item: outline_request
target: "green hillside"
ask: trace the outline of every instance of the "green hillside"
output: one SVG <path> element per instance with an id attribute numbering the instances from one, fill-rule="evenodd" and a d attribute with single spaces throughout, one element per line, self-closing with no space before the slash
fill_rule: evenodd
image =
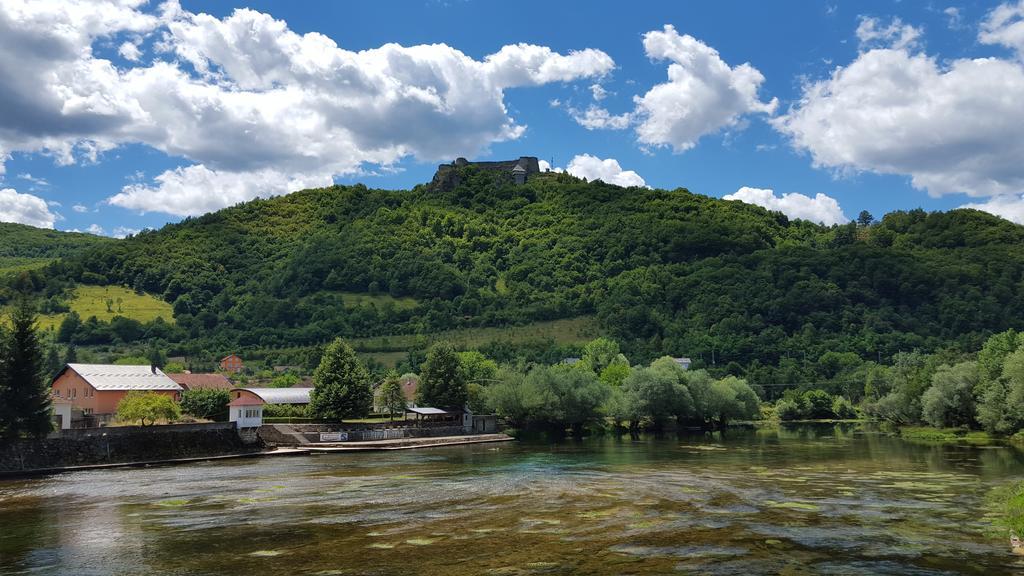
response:
<path id="1" fill-rule="evenodd" d="M 691 356 L 697 364 L 745 374 L 757 382 L 800 381 L 833 377 L 853 361 L 886 360 L 899 351 L 975 350 L 989 333 L 1024 327 L 1024 228 L 978 211 L 958 210 L 945 213 L 895 212 L 870 225 L 822 227 L 748 205 L 675 190 L 630 189 L 553 174 L 518 187 L 468 167 L 458 188 L 444 191 L 421 185 L 409 191 L 372 190 L 360 185 L 311 190 L 243 204 L 117 242 L 101 244 L 46 268 L 46 287 L 68 283 L 115 284 L 162 296 L 172 307 L 178 326 L 160 337 L 195 350 L 217 351 L 316 346 L 339 334 L 369 345 L 380 338 L 521 325 L 584 317 L 596 318 L 596 332 L 612 335 L 638 361 L 666 354 Z M 98 344 L 111 337 L 98 331 L 92 337 Z"/>
<path id="2" fill-rule="evenodd" d="M 34 264 L 50 262 L 54 259 L 73 255 L 91 247 L 112 243 L 113 239 L 88 234 L 68 232 L 37 228 L 21 224 L 7 223 L 0 223 L 0 274 L 5 270 L 26 268 Z"/>
<path id="3" fill-rule="evenodd" d="M 116 315 L 142 322 L 150 322 L 160 317 L 167 321 L 172 321 L 173 315 L 170 304 L 160 299 L 147 294 L 138 294 L 131 290 L 118 286 L 93 286 L 81 285 L 74 289 L 68 301 L 69 311 L 78 314 L 83 320 L 95 316 L 98 320 L 110 322 Z M 44 329 L 58 327 L 67 315 L 66 313 L 40 315 L 39 324 Z"/>

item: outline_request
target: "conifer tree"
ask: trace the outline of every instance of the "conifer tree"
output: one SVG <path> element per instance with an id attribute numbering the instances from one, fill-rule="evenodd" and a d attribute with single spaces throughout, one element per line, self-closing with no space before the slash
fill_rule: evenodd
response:
<path id="1" fill-rule="evenodd" d="M 325 350 L 320 363 L 314 372 L 313 378 L 314 388 L 311 394 L 310 411 L 315 417 L 333 419 L 356 418 L 366 417 L 372 405 L 372 394 L 369 374 L 350 346 L 338 337 Z"/>
<path id="2" fill-rule="evenodd" d="M 456 409 L 460 410 L 464 408 L 468 398 L 468 389 L 465 381 L 460 359 L 453 345 L 447 342 L 442 342 L 433 346 L 428 353 L 420 375 L 422 379 L 417 391 L 418 403 L 423 406 Z"/>
<path id="3" fill-rule="evenodd" d="M 33 301 L 23 297 L 12 311 L 10 317 L 11 331 L 4 337 L 2 371 L 0 375 L 0 403 L 3 407 L 3 413 L 0 417 L 0 435 L 9 440 L 24 435 L 40 438 L 52 430 L 50 391 L 44 376 L 44 356 L 36 330 L 36 314 Z"/>

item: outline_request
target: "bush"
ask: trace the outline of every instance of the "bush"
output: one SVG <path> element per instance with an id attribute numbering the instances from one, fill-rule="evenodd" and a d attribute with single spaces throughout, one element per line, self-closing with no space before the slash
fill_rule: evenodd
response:
<path id="1" fill-rule="evenodd" d="M 171 396 L 152 392 L 130 392 L 118 403 L 117 412 L 117 418 L 123 422 L 139 422 L 144 426 L 153 424 L 159 420 L 165 420 L 171 422 L 178 420 L 182 414 L 178 405 Z"/>
<path id="2" fill-rule="evenodd" d="M 310 417 L 310 412 L 307 405 L 281 404 L 266 404 L 263 408 L 263 416 L 266 418 L 306 418 Z"/>
<path id="3" fill-rule="evenodd" d="M 835 414 L 832 409 L 833 401 L 833 397 L 827 392 L 821 389 L 808 391 L 803 394 L 803 403 L 806 409 L 805 418 L 810 419 L 827 419 L 834 418 Z"/>
<path id="4" fill-rule="evenodd" d="M 844 397 L 840 396 L 836 396 L 832 404 L 832 411 L 837 419 L 854 419 L 858 417 L 856 410 L 852 403 Z"/>
<path id="5" fill-rule="evenodd" d="M 197 389 L 184 392 L 181 401 L 181 410 L 185 413 L 199 418 L 217 421 L 226 421 L 228 417 L 228 404 L 230 400 L 230 393 L 226 390 Z"/>
<path id="6" fill-rule="evenodd" d="M 799 420 L 804 418 L 804 414 L 803 407 L 796 400 L 783 398 L 778 401 L 775 406 L 775 413 L 780 420 L 785 421 Z"/>

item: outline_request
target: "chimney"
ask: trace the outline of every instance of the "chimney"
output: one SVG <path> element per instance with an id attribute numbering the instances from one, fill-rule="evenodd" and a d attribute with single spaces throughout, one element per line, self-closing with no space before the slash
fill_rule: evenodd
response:
<path id="1" fill-rule="evenodd" d="M 157 373 L 157 368 L 155 364 L 151 364 L 151 371 L 154 375 L 155 374 Z"/>

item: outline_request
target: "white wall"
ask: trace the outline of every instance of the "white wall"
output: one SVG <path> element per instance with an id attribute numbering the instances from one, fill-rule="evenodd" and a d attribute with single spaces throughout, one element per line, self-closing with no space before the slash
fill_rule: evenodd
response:
<path id="1" fill-rule="evenodd" d="M 258 427 L 262 425 L 262 416 L 263 406 L 238 406 L 236 407 L 229 407 L 230 422 L 235 422 L 237 428 Z"/>

